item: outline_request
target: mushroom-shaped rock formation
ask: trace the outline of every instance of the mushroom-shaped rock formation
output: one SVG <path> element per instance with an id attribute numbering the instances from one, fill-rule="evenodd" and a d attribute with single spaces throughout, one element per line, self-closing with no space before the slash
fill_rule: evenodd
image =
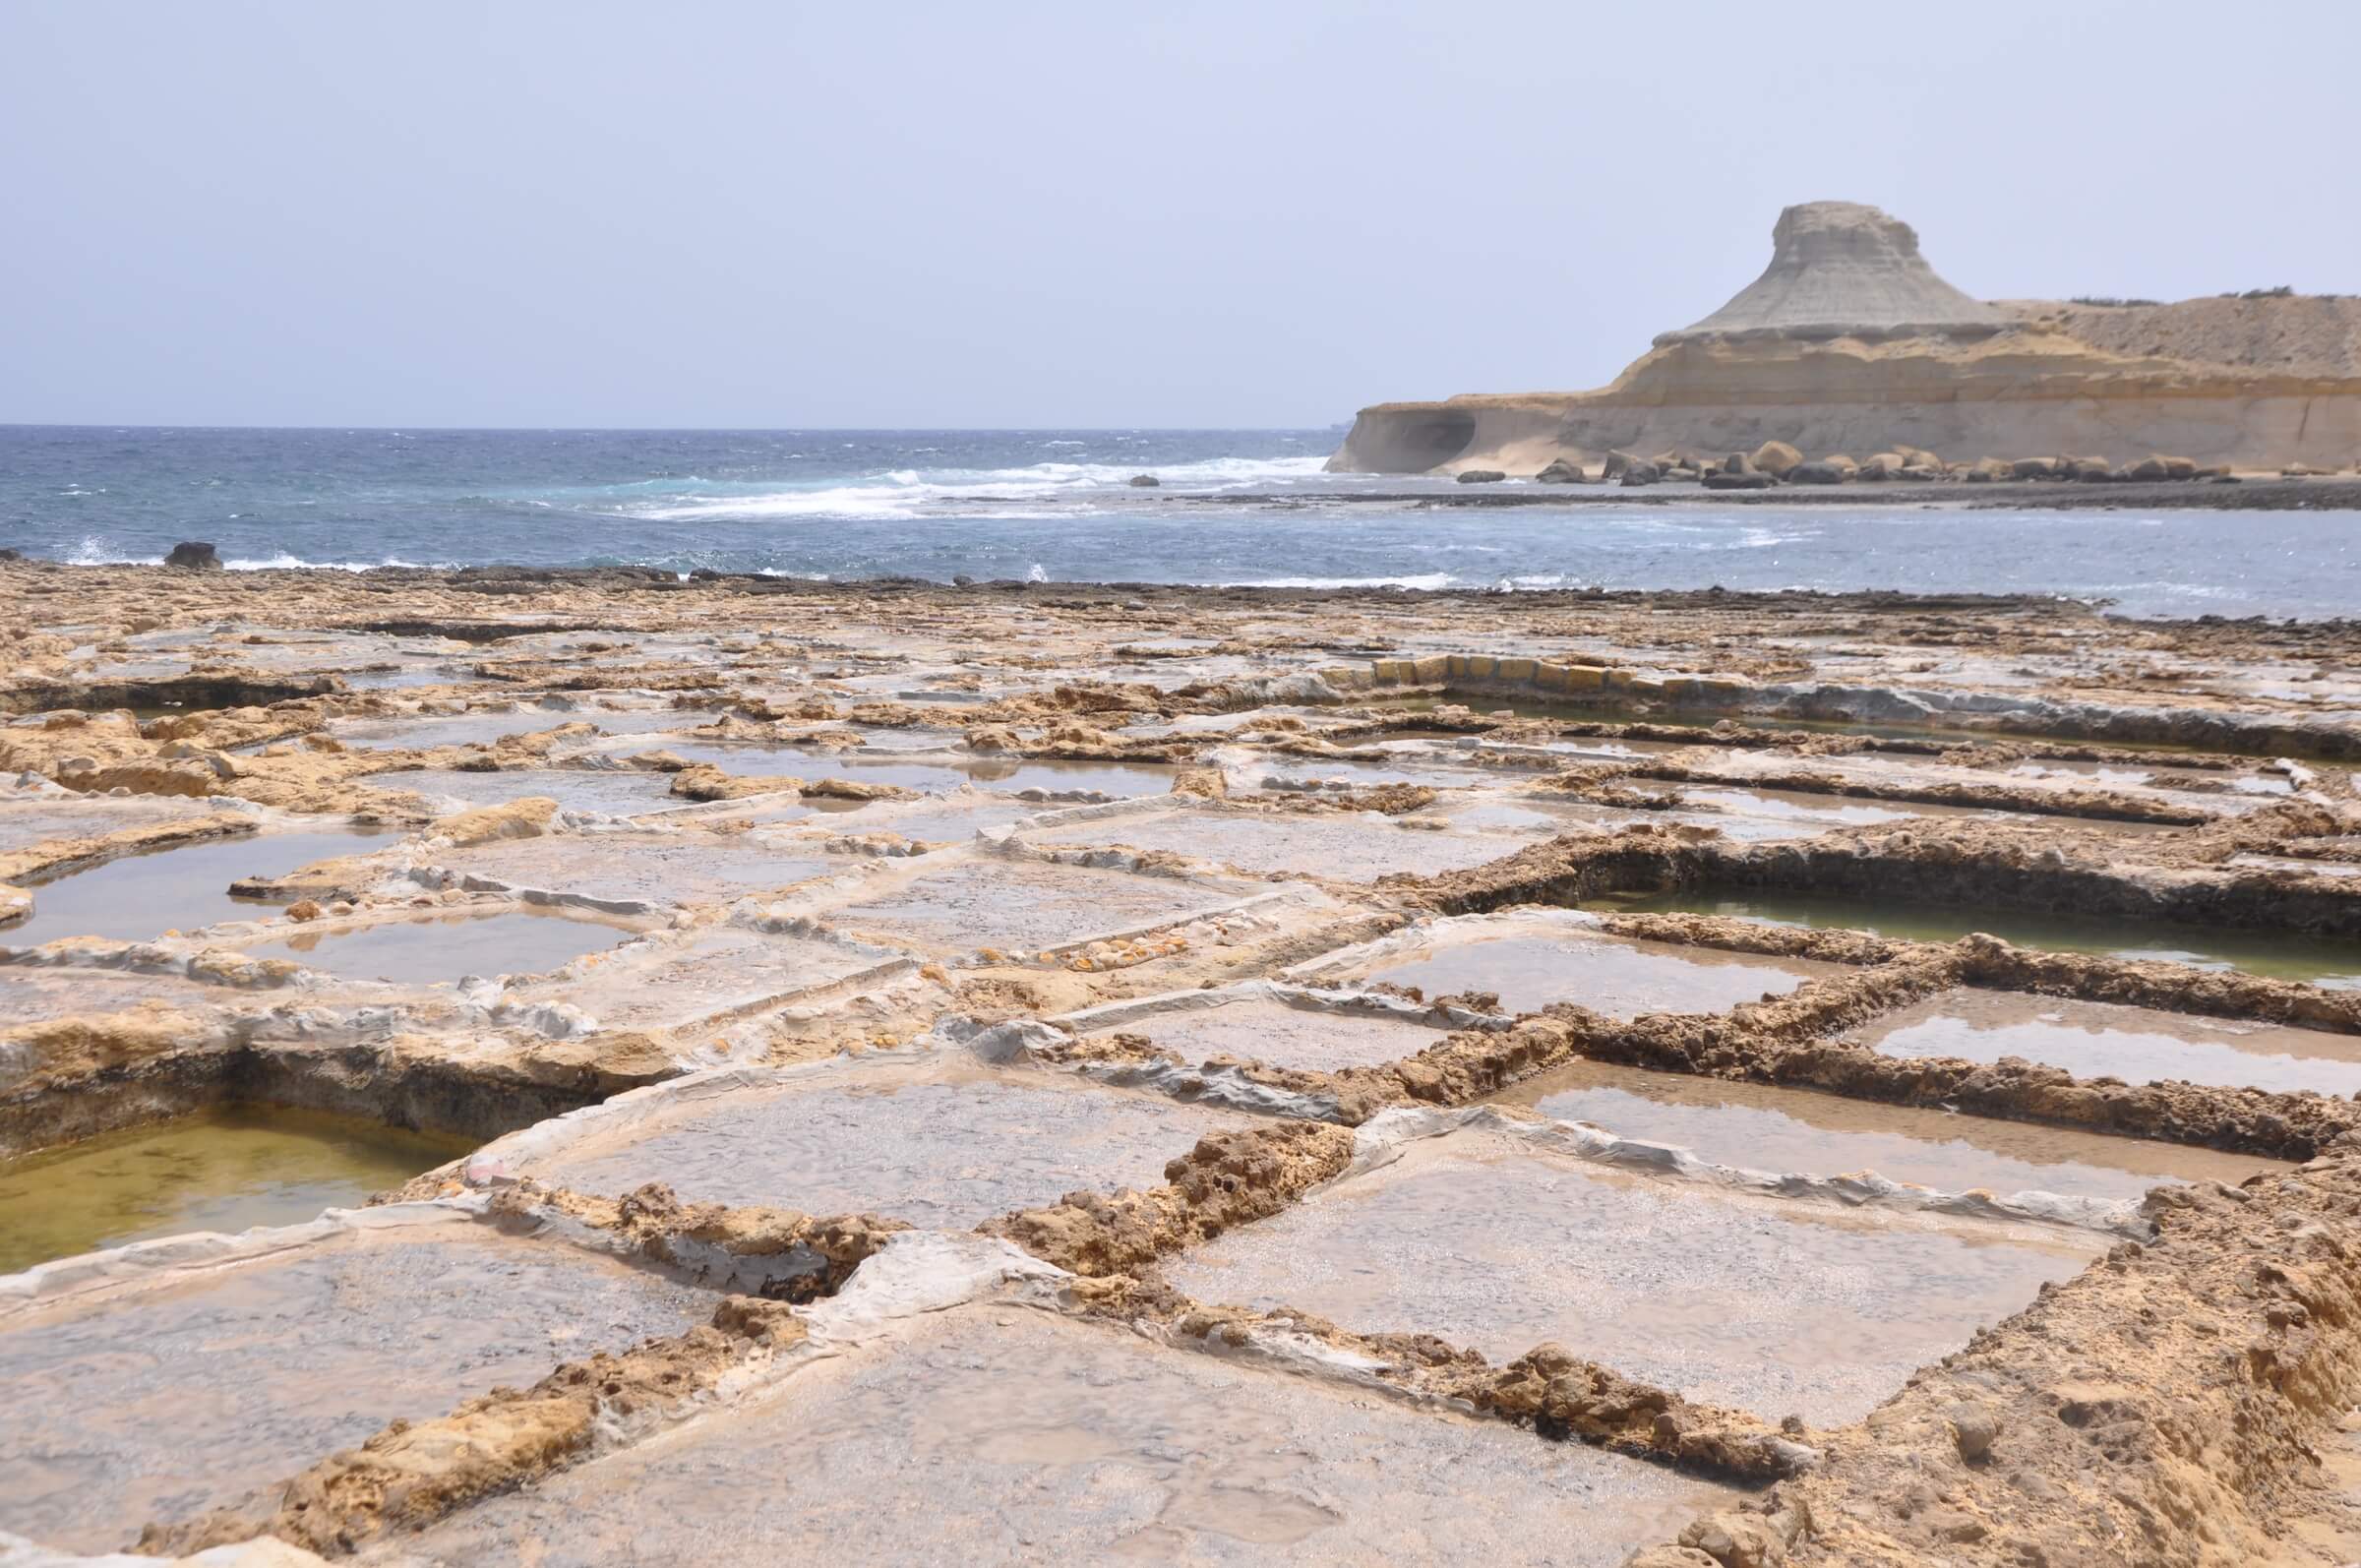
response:
<path id="1" fill-rule="evenodd" d="M 1989 335 L 2014 324 L 2005 311 L 1970 297 L 1939 277 L 1920 253 L 1916 231 L 1873 206 L 1830 200 L 1786 208 L 1774 227 L 1774 258 L 1758 278 L 1711 315 L 1685 329 L 1657 336 L 1657 345 L 1702 338 L 1773 333 L 1803 337 L 1886 337 L 1929 334 Z"/>

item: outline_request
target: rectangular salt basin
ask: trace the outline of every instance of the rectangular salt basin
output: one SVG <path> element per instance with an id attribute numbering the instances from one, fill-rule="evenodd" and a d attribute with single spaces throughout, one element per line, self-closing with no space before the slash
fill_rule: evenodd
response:
<path id="1" fill-rule="evenodd" d="M 429 985 L 470 976 L 539 975 L 585 954 L 613 947 L 633 934 L 626 928 L 535 909 L 518 909 L 495 915 L 426 915 L 353 928 L 303 931 L 284 938 L 249 944 L 244 950 L 256 958 L 284 958 L 341 978 Z"/>
<path id="2" fill-rule="evenodd" d="M 1139 1036 L 1196 1065 L 1216 1056 L 1232 1056 L 1296 1070 L 1332 1071 L 1351 1066 L 1373 1066 L 1412 1055 L 1445 1039 L 1446 1030 L 1386 1013 L 1301 1006 L 1264 996 L 1223 1002 L 1213 1006 L 1179 1006 L 1108 1026 L 1110 1031 Z"/>
<path id="3" fill-rule="evenodd" d="M 1501 1011 L 1524 1014 L 1557 1002 L 1575 1002 L 1611 1018 L 1626 1019 L 1649 1013 L 1711 1013 L 1791 992 L 1806 981 L 1849 973 L 1839 965 L 1595 935 L 1503 916 L 1495 937 L 1476 935 L 1477 927 L 1461 926 L 1423 955 L 1387 963 L 1366 972 L 1362 980 L 1418 988 L 1427 998 L 1473 992 L 1498 994 Z"/>
<path id="4" fill-rule="evenodd" d="M 649 745 L 626 749 L 636 753 L 663 751 L 693 765 L 711 765 L 737 776 L 783 776 L 811 781 L 833 779 L 897 787 L 925 793 L 943 793 L 965 782 L 965 774 L 946 764 L 863 759 L 858 752 L 824 752 L 804 748 L 747 743 L 687 742 L 660 735 L 646 738 Z"/>
<path id="5" fill-rule="evenodd" d="M 2213 1180 L 2232 1186 L 2257 1173 L 2289 1169 L 2284 1162 L 2152 1141 L 1856 1100 L 1801 1089 L 1738 1082 L 1578 1060 L 1491 1097 L 1492 1103 L 1529 1107 L 1551 1118 L 1591 1122 L 1624 1137 L 1686 1148 L 1708 1162 L 1750 1170 L 1829 1176 L 1872 1171 L 1887 1177 L 1951 1193 L 1982 1189 L 2002 1195 L 2030 1190 L 2105 1200 L 2135 1199 L 2160 1183 Z"/>
<path id="6" fill-rule="evenodd" d="M 1366 881 L 1390 873 L 1438 874 L 1475 867 L 1516 852 L 1530 841 L 1527 837 L 1405 825 L 1376 813 L 1257 814 L 1241 812 L 1181 811 L 1107 817 L 1024 835 L 1030 842 L 1060 846 L 1115 845 L 1186 855 L 1250 874 L 1317 874 L 1349 881 Z"/>
<path id="7" fill-rule="evenodd" d="M 517 1002 L 555 1001 L 575 1006 L 592 1017 L 600 1029 L 672 1029 L 728 1016 L 841 981 L 893 960 L 885 956 L 819 938 L 721 928 L 704 930 L 681 946 L 657 947 L 649 955 L 599 965 L 582 977 L 516 988 L 509 994 Z"/>
<path id="8" fill-rule="evenodd" d="M 231 1107 L 131 1128 L 0 1162 L 0 1275 L 49 1260 L 143 1238 L 200 1231 L 232 1232 L 306 1222 L 330 1207 L 350 1207 L 469 1151 L 471 1142 L 397 1129 L 362 1118 L 273 1107 Z"/>
<path id="9" fill-rule="evenodd" d="M 357 781 L 370 788 L 418 793 L 454 811 L 534 797 L 552 798 L 568 810 L 626 816 L 689 804 L 670 794 L 670 777 L 660 773 L 627 769 L 535 768 L 483 772 L 449 769 L 403 770 L 367 775 Z"/>
<path id="10" fill-rule="evenodd" d="M 980 789 L 1002 793 L 1037 791 L 1051 794 L 1085 793 L 1123 798 L 1168 794 L 1179 769 L 1173 764 L 1020 758 L 979 758 L 955 764 Z"/>
<path id="11" fill-rule="evenodd" d="M 1692 787 L 1678 791 L 1683 804 L 1710 810 L 1681 814 L 1683 818 L 1718 827 L 1730 838 L 1754 843 L 1811 836 L 1840 828 L 1869 826 L 1915 818 L 1944 817 L 2022 822 L 2022 814 L 1964 807 L 1874 802 L 1840 796 L 1765 788 Z"/>
<path id="12" fill-rule="evenodd" d="M 1884 1054 L 1906 1057 L 1956 1056 L 1989 1063 L 2011 1055 L 2064 1068 L 2083 1077 L 2112 1076 L 2134 1084 L 2173 1080 L 2283 1092 L 2310 1090 L 2339 1098 L 2361 1093 L 2361 1036 L 1992 990 L 1962 988 L 1942 992 L 1879 1021 L 1862 1032 L 1861 1041 Z"/>
<path id="13" fill-rule="evenodd" d="M 485 1225 L 457 1220 L 347 1236 L 144 1289 L 124 1287 L 98 1299 L 77 1298 L 0 1324 L 0 1522 L 50 1546 L 93 1553 L 128 1546 L 144 1523 L 186 1520 L 358 1443 L 393 1419 L 429 1419 L 499 1384 L 524 1388 L 564 1361 L 681 1331 L 710 1315 L 712 1297 L 595 1253 L 500 1235 Z"/>
<path id="14" fill-rule="evenodd" d="M 934 1314 L 854 1352 L 801 1368 L 777 1393 L 475 1506 L 374 1556 L 439 1566 L 526 1561 L 544 1568 L 696 1568 L 741 1562 L 1029 1564 L 1127 1561 L 1200 1564 L 1536 1563 L 1611 1568 L 1639 1546 L 1669 1538 L 1695 1514 L 1737 1501 L 1738 1492 L 1614 1454 L 1145 1341 L 1117 1328 L 986 1303 Z"/>
<path id="15" fill-rule="evenodd" d="M 676 905 L 722 902 L 853 869 L 858 863 L 822 854 L 790 855 L 754 837 L 694 832 L 652 834 L 611 832 L 592 835 L 565 834 L 505 840 L 434 853 L 430 858 L 440 868 L 508 887 L 575 896 L 610 904 Z"/>
<path id="16" fill-rule="evenodd" d="M 1062 946 L 1131 929 L 1174 922 L 1235 903 L 1236 897 L 1180 878 L 1140 874 L 1115 870 L 996 858 L 972 862 L 926 874 L 891 892 L 833 912 L 826 918 L 842 930 L 916 940 L 962 952 L 990 948 L 1027 952 Z"/>
<path id="17" fill-rule="evenodd" d="M 961 1059 L 843 1061 L 790 1073 L 778 1084 L 665 1097 L 630 1106 L 630 1114 L 586 1120 L 578 1140 L 527 1161 L 519 1174 L 587 1193 L 617 1195 L 661 1179 L 686 1200 L 779 1207 L 817 1214 L 872 1212 L 936 1229 L 964 1229 L 1005 1213 L 1052 1204 L 1070 1191 L 1160 1185 L 1166 1163 L 1185 1154 L 1206 1134 L 1255 1123 L 1244 1114 L 1114 1088 L 1054 1072 L 992 1068 Z"/>
<path id="18" fill-rule="evenodd" d="M 267 919 L 278 911 L 272 901 L 231 897 L 227 888 L 243 878 L 276 878 L 315 862 L 369 852 L 380 835 L 374 830 L 346 828 L 208 839 L 122 857 L 32 886 L 33 913 L 26 922 L 0 931 L 0 945 L 32 946 L 70 936 L 92 936 L 121 941 L 149 941 L 170 931 L 191 931 L 226 922 Z"/>
<path id="19" fill-rule="evenodd" d="M 2361 988 L 2361 939 L 2018 911 L 1988 907 L 1968 909 L 1913 902 L 1750 888 L 1703 888 L 1671 892 L 1611 895 L 1586 900 L 1586 907 L 1631 913 L 1691 913 L 1752 919 L 1768 924 L 1865 931 L 1900 939 L 1946 943 L 1978 931 L 2026 948 L 2102 954 L 2131 959 L 2166 959 L 2211 970 L 2234 970 L 2340 989 Z"/>
<path id="20" fill-rule="evenodd" d="M 1776 1420 L 1793 1413 L 1816 1426 L 1854 1421 L 1896 1391 L 1913 1368 L 1962 1347 L 1973 1330 L 2028 1305 L 2042 1283 L 2074 1275 L 2106 1245 L 2096 1233 L 1949 1223 L 1721 1192 L 1692 1182 L 1648 1180 L 1531 1151 L 1501 1135 L 1465 1131 L 1417 1143 L 1394 1164 L 1333 1184 L 1275 1217 L 1234 1230 L 1166 1266 L 1171 1283 L 1201 1301 L 1306 1310 L 1358 1331 L 1429 1332 L 1503 1361 L 1548 1341 L 1634 1377 Z"/>

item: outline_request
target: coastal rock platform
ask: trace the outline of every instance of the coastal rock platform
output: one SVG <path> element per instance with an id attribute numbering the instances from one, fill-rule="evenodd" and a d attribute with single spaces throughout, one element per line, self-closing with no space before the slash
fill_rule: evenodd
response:
<path id="1" fill-rule="evenodd" d="M 856 1560 L 1711 1564 L 2345 1563 L 2361 1546 L 2361 629 L 2341 623 L 2123 621 L 2063 600 L 1849 594 L 1306 591 L 501 572 L 210 573 L 0 562 L 16 620 L 0 684 L 0 1563 L 458 1564 Z M 1923 287 L 1887 302 L 1903 325 L 1990 326 Z"/>

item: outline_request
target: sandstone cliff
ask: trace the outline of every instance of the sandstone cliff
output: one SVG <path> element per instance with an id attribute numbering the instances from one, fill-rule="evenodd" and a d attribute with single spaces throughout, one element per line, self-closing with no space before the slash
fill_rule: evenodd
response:
<path id="1" fill-rule="evenodd" d="M 2112 306 L 1974 300 L 1946 282 L 1925 263 L 1909 225 L 1856 203 L 1812 203 L 1782 212 L 1769 268 L 1721 309 L 1688 328 L 1665 333 L 1610 386 L 1593 392 L 1468 395 L 1364 408 L 1329 467 L 1336 471 L 1403 473 L 1489 468 L 1531 475 L 1554 460 L 1597 463 L 1610 452 L 1723 453 L 1782 441 L 1810 453 L 1869 454 L 1907 446 L 1962 459 L 2074 454 L 2129 463 L 2158 451 L 2239 468 L 2344 467 L 2361 458 L 2361 300 L 2292 295 Z"/>

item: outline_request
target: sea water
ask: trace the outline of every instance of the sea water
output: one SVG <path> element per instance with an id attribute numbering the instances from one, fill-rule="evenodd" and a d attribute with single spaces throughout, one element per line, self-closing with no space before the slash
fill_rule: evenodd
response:
<path id="1" fill-rule="evenodd" d="M 1432 505 L 1478 498 L 1447 478 L 1324 474 L 1342 428 L 1236 431 L 655 431 L 246 430 L 0 426 L 0 545 L 39 558 L 91 564 L 157 561 L 180 539 L 212 540 L 231 568 L 619 564 L 857 579 L 883 575 L 1298 586 L 1902 589 L 1918 592 L 2033 592 L 2109 600 L 2127 615 L 2361 614 L 2361 562 L 2337 513 L 2013 510 L 1896 498 L 1890 506 L 1658 505 L 1590 490 L 1583 501 L 1504 508 Z M 1522 480 L 1484 490 L 1488 497 L 1543 493 Z"/>

